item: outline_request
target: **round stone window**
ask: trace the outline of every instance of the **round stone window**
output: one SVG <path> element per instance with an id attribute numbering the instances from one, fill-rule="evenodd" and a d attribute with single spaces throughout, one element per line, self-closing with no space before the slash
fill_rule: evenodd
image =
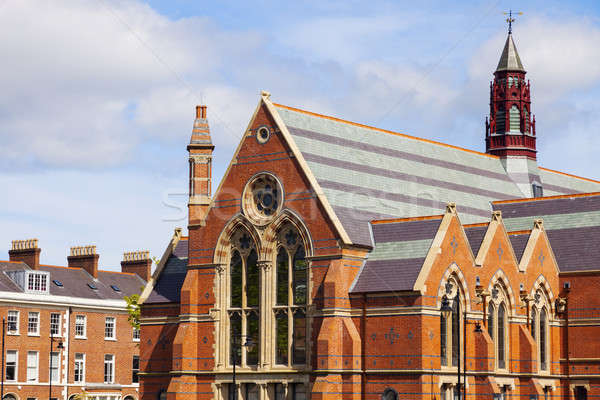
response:
<path id="1" fill-rule="evenodd" d="M 281 209 L 283 201 L 283 191 L 279 180 L 273 175 L 266 173 L 262 173 L 252 178 L 246 186 L 243 196 L 243 206 L 245 214 L 255 223 L 259 225 L 264 225 L 273 219 Z"/>
<path id="2" fill-rule="evenodd" d="M 265 125 L 258 127 L 256 136 L 257 140 L 260 144 L 263 144 L 267 142 L 270 138 L 271 133 L 269 127 Z"/>

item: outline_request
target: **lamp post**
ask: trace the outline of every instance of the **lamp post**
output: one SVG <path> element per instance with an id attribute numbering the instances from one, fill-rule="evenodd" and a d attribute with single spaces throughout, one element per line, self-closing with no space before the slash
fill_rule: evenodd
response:
<path id="1" fill-rule="evenodd" d="M 50 341 L 49 366 L 49 400 L 52 400 L 52 375 L 53 345 L 55 341 L 55 340 L 52 333 L 51 333 L 50 337 Z M 58 341 L 57 350 L 61 350 L 64 348 L 63 345 L 62 341 Z"/>
<path id="2" fill-rule="evenodd" d="M 457 306 L 455 308 L 450 305 L 450 299 L 446 296 L 443 297 L 440 310 L 446 321 L 453 316 L 452 314 L 456 313 L 456 327 L 458 347 L 457 368 L 457 383 L 458 387 L 457 394 L 457 400 L 461 400 L 461 390 L 463 390 L 463 398 L 466 400 L 466 349 L 467 344 L 466 319 L 467 315 L 466 310 L 466 306 L 463 312 L 464 329 L 463 334 L 464 338 L 463 343 L 464 350 L 463 351 L 464 365 L 463 370 L 464 374 L 463 379 L 463 385 L 461 385 L 461 350 L 460 315 L 459 311 L 460 299 L 460 292 L 457 287 L 456 295 L 452 298 L 453 304 Z M 481 333 L 482 331 L 481 324 L 477 321 L 474 331 L 476 333 Z M 450 294 L 452 290 L 452 283 L 448 282 L 446 285 L 446 293 Z"/>
<path id="3" fill-rule="evenodd" d="M 235 349 L 231 349 L 233 356 L 232 384 L 233 396 L 229 395 L 231 400 L 238 400 L 238 394 L 236 382 L 236 375 L 237 353 L 237 345 Z M 247 338 L 245 343 L 241 344 L 241 347 L 250 347 L 255 346 L 251 338 Z M 238 340 L 241 342 L 243 335 L 233 332 L 232 336 L 236 345 Z"/>

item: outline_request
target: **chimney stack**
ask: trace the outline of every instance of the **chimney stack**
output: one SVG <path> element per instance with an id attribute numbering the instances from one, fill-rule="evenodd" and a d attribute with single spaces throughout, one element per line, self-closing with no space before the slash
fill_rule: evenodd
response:
<path id="1" fill-rule="evenodd" d="M 99 256 L 96 252 L 96 245 L 91 245 L 89 246 L 78 246 L 70 248 L 70 256 L 67 257 L 69 267 L 73 267 L 82 268 L 88 272 L 92 276 L 97 279 L 98 275 L 98 264 Z"/>
<path id="2" fill-rule="evenodd" d="M 132 252 L 125 252 L 123 255 L 123 260 L 121 263 L 121 268 L 122 272 L 129 273 L 133 273 L 138 275 L 142 279 L 147 282 L 151 276 L 151 271 L 152 261 L 150 258 L 150 251 L 134 251 Z"/>
<path id="3" fill-rule="evenodd" d="M 9 260 L 16 262 L 23 262 L 27 264 L 31 269 L 35 270 L 39 269 L 40 256 L 41 250 L 38 246 L 38 239 L 29 239 L 25 240 L 12 240 L 12 247 L 9 251 Z"/>
<path id="4" fill-rule="evenodd" d="M 207 118 L 207 106 L 201 105 L 196 107 L 196 116 L 191 137 L 190 143 L 187 147 L 189 154 L 189 198 L 188 209 L 189 213 L 188 220 L 189 225 L 197 225 L 203 223 L 209 208 L 211 198 L 212 156 L 214 146 L 211 139 L 210 130 Z"/>

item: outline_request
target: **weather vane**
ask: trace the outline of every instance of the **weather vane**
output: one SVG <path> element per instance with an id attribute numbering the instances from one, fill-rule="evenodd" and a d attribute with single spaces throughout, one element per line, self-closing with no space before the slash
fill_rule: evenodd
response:
<path id="1" fill-rule="evenodd" d="M 508 10 L 510 11 L 507 13 L 505 12 L 502 14 L 507 15 L 508 15 L 508 19 L 507 17 L 506 21 L 507 22 L 509 27 L 508 32 L 510 35 L 512 32 L 512 23 L 516 21 L 515 20 L 513 17 L 512 10 Z M 523 12 L 517 12 L 514 14 L 519 15 L 523 15 Z"/>

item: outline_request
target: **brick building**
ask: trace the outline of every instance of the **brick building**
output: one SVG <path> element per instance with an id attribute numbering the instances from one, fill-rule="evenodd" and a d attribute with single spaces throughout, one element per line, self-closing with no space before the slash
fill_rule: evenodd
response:
<path id="1" fill-rule="evenodd" d="M 129 322 L 124 297 L 141 292 L 150 274 L 151 262 L 147 252 L 125 253 L 121 272 L 98 270 L 99 257 L 94 246 L 72 247 L 67 267 L 40 264 L 40 250 L 36 239 L 13 241 L 8 261 L 0 261 L 0 315 L 5 319 L 4 400 L 58 399 L 67 400 L 85 392 L 90 400 L 137 400 L 139 384 L 137 374 L 139 367 L 139 330 L 134 330 Z"/>
<path id="2" fill-rule="evenodd" d="M 142 296 L 142 329 L 141 391 L 143 400 L 266 399 L 405 399 L 448 400 L 452 398 L 503 399 L 578 398 L 600 395 L 600 333 L 598 325 L 600 194 L 600 182 L 543 168 L 537 165 L 535 118 L 531 114 L 530 85 L 510 32 L 490 87 L 490 116 L 485 125 L 486 154 L 273 103 L 264 91 L 217 191 L 211 193 L 212 144 L 205 107 L 198 107 L 189 149 L 190 158 L 189 238 L 176 231 Z"/>

